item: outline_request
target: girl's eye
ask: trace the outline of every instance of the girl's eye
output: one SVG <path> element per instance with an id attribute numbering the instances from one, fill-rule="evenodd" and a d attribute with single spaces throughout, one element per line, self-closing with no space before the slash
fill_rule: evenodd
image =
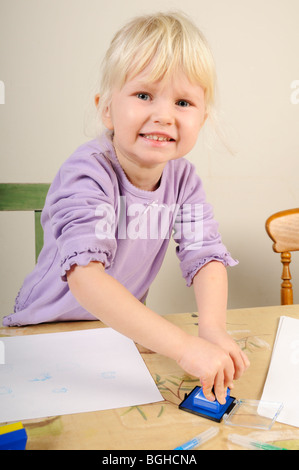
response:
<path id="1" fill-rule="evenodd" d="M 190 106 L 190 103 L 188 101 L 184 100 L 178 100 L 177 103 L 178 106 L 182 107 L 186 107 Z"/>
<path id="2" fill-rule="evenodd" d="M 150 98 L 149 94 L 145 93 L 141 93 L 143 92 L 139 93 L 138 92 L 137 97 L 140 99 L 146 101 L 150 99 Z"/>

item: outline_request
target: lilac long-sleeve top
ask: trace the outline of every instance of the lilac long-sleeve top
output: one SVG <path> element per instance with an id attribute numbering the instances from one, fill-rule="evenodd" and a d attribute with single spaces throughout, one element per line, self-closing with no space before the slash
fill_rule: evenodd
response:
<path id="1" fill-rule="evenodd" d="M 188 286 L 192 284 L 193 277 L 200 268 L 211 260 L 221 261 L 225 266 L 237 264 L 221 241 L 217 223 L 213 217 L 212 207 L 206 202 L 203 187 L 193 165 L 184 158 L 167 162 L 159 186 L 155 191 L 144 191 L 131 184 L 121 167 L 116 156 L 111 138 L 108 133 L 79 147 L 63 164 L 49 189 L 41 219 L 44 232 L 44 245 L 34 269 L 26 278 L 16 299 L 14 313 L 3 318 L 3 326 L 17 326 L 47 322 L 78 320 L 95 320 L 96 318 L 79 305 L 69 289 L 66 274 L 72 265 L 86 265 L 92 261 L 98 261 L 104 264 L 106 272 L 123 284 L 140 302 L 145 300 L 150 286 L 157 274 L 164 258 L 171 235 L 177 243 L 177 251 L 183 276 Z"/>

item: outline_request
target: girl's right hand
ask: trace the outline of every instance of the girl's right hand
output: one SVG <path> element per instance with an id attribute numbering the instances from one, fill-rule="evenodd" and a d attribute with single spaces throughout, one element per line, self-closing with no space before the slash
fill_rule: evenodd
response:
<path id="1" fill-rule="evenodd" d="M 232 388 L 233 380 L 235 371 L 233 362 L 229 354 L 220 347 L 201 338 L 188 335 L 187 339 L 184 344 L 179 358 L 176 362 L 189 374 L 198 377 L 201 383 L 205 397 L 213 402 L 216 398 L 220 404 L 225 404 L 227 392 L 227 387 Z M 213 386 L 215 395 L 212 393 Z"/>

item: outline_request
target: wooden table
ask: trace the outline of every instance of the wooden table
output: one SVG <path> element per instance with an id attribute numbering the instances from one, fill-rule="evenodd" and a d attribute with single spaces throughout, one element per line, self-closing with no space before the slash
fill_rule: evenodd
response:
<path id="1" fill-rule="evenodd" d="M 41 419 L 22 421 L 28 435 L 27 449 L 56 449 L 155 450 L 168 450 L 172 449 L 213 425 L 219 426 L 219 435 L 199 448 L 201 449 L 238 449 L 226 439 L 229 433 L 249 434 L 257 439 L 281 445 L 283 440 L 284 447 L 299 449 L 299 429 L 276 422 L 270 431 L 263 431 L 246 428 L 239 428 L 213 422 L 178 409 L 178 405 L 187 393 L 200 383 L 193 377 L 188 376 L 171 360 L 138 346 L 139 350 L 165 401 L 148 405 L 87 413 L 58 416 Z M 260 399 L 267 373 L 279 317 L 285 315 L 299 319 L 299 305 L 282 306 L 228 310 L 227 330 L 239 344 L 249 357 L 251 365 L 240 380 L 236 381 L 232 395 L 239 399 Z M 40 325 L 18 328 L 0 328 L 0 336 L 29 335 L 104 327 L 100 322 L 72 322 Z M 168 320 L 180 326 L 185 330 L 195 335 L 197 331 L 197 315 L 192 313 L 166 315 Z"/>

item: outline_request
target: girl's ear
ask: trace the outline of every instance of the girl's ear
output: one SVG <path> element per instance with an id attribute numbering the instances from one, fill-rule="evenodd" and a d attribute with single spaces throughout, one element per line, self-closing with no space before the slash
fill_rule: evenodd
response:
<path id="1" fill-rule="evenodd" d="M 111 106 L 110 104 L 106 106 L 105 107 L 102 112 L 102 121 L 106 128 L 110 130 L 114 130 L 114 128 L 112 116 L 111 110 Z"/>
<path id="2" fill-rule="evenodd" d="M 110 105 L 107 105 L 103 110 L 102 115 L 102 119 L 103 123 L 107 129 L 112 130 L 114 129 L 113 120 L 112 118 L 111 109 Z"/>
<path id="3" fill-rule="evenodd" d="M 98 94 L 96 94 L 94 98 L 94 100 L 96 107 L 98 107 L 100 98 L 100 95 Z"/>
<path id="4" fill-rule="evenodd" d="M 112 130 L 114 129 L 112 119 L 110 105 L 108 105 L 103 109 L 101 118 L 104 125 L 107 129 Z M 95 104 L 97 108 L 99 107 L 100 95 L 98 94 L 96 94 L 94 100 Z"/>

